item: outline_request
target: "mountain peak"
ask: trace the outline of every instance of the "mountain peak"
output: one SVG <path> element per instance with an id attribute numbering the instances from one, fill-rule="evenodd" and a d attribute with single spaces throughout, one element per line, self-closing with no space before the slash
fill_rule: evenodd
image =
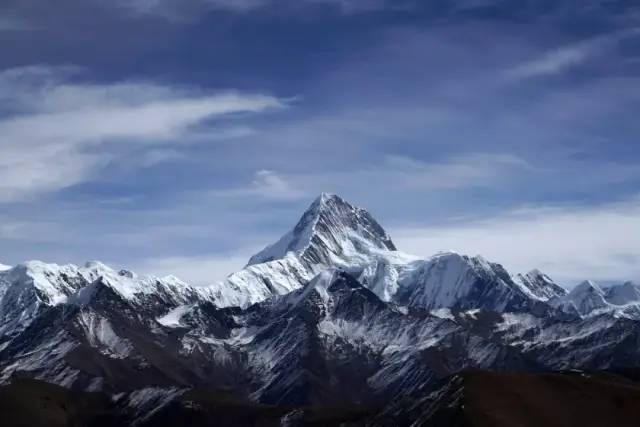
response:
<path id="1" fill-rule="evenodd" d="M 338 199 L 342 201 L 343 201 L 336 193 L 322 192 L 315 200 L 319 203 L 325 203 L 333 199 Z"/>
<path id="2" fill-rule="evenodd" d="M 304 213 L 293 229 L 287 233 L 279 240 L 252 257 L 249 261 L 249 265 L 257 264 L 284 258 L 292 253 L 308 264 L 315 265 L 343 264 L 339 262 L 354 255 L 370 253 L 376 251 L 396 251 L 395 246 L 386 232 L 366 210 L 352 205 L 337 195 L 329 193 L 323 193 L 318 196 Z"/>
<path id="3" fill-rule="evenodd" d="M 628 281 L 621 284 L 614 285 L 606 289 L 605 294 L 607 301 L 613 304 L 621 306 L 631 303 L 636 303 L 640 302 L 640 286 L 630 281 Z"/>
<path id="4" fill-rule="evenodd" d="M 603 294 L 602 289 L 594 282 L 590 280 L 585 280 L 573 288 L 569 294 L 574 295 L 582 294 L 586 292 L 599 294 Z"/>
<path id="5" fill-rule="evenodd" d="M 546 274 L 536 268 L 524 274 L 518 274 L 512 278 L 515 283 L 525 288 L 527 292 L 531 293 L 535 298 L 543 300 L 548 300 L 555 297 L 559 297 L 567 294 L 567 290 L 557 284 Z"/>
<path id="6" fill-rule="evenodd" d="M 560 301 L 562 306 L 573 306 L 580 315 L 586 315 L 596 310 L 603 309 L 610 307 L 609 303 L 605 299 L 604 291 L 594 282 L 590 280 L 585 280 L 572 289 L 567 295 L 561 297 Z"/>

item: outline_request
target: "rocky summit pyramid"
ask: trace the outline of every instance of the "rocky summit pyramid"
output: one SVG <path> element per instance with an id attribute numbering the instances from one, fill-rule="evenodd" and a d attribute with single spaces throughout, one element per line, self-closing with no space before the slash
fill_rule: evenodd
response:
<path id="1" fill-rule="evenodd" d="M 541 271 L 512 276 L 503 266 L 480 257 L 446 252 L 424 259 L 399 252 L 386 231 L 368 212 L 332 194 L 323 194 L 312 203 L 295 226 L 280 239 L 251 258 L 245 268 L 208 287 L 194 287 L 174 277 L 149 277 L 91 262 L 82 267 L 32 261 L 0 271 L 0 392 L 23 393 L 54 392 L 38 381 L 64 387 L 74 393 L 101 393 L 106 400 L 100 410 L 118 420 L 118 425 L 177 425 L 189 420 L 223 420 L 240 416 L 267 425 L 389 425 L 407 413 L 416 425 L 438 425 L 434 419 L 448 403 L 441 398 L 457 392 L 462 373 L 471 369 L 498 372 L 546 372 L 587 369 L 625 371 L 640 368 L 640 291 L 630 282 L 603 289 L 589 281 L 568 292 Z"/>
<path id="2" fill-rule="evenodd" d="M 249 265 L 257 264 L 284 258 L 290 253 L 295 255 L 309 264 L 319 264 L 330 265 L 334 263 L 348 262 L 350 256 L 356 256 L 378 250 L 387 250 L 392 251 L 397 250 L 388 234 L 366 210 L 353 206 L 335 194 L 323 193 L 312 203 L 292 230 L 287 233 L 279 240 L 250 258 Z"/>

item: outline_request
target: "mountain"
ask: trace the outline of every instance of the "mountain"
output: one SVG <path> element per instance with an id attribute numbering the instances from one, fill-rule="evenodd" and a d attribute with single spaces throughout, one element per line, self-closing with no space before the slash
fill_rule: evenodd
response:
<path id="1" fill-rule="evenodd" d="M 605 290 L 605 299 L 611 304 L 621 306 L 629 304 L 640 303 L 640 285 L 628 281 L 621 284 L 611 286 Z"/>
<path id="2" fill-rule="evenodd" d="M 387 233 L 365 210 L 353 206 L 336 195 L 322 194 L 307 209 L 294 228 L 273 244 L 251 257 L 245 269 L 230 276 L 225 282 L 213 285 L 218 295 L 218 306 L 247 306 L 275 295 L 283 295 L 301 287 L 318 273 L 329 267 L 339 267 L 351 273 L 383 300 L 416 305 L 429 309 L 448 307 L 478 307 L 498 309 L 524 307 L 567 292 L 541 273 L 524 281 L 515 280 L 499 264 L 489 263 L 481 257 L 467 257 L 452 253 L 444 253 L 425 260 L 398 251 Z"/>
<path id="3" fill-rule="evenodd" d="M 604 289 L 589 280 L 568 292 L 539 270 L 513 276 L 498 263 L 449 251 L 424 259 L 399 252 L 386 232 L 370 214 L 335 195 L 323 194 L 313 202 L 290 232 L 251 258 L 246 267 L 210 287 L 194 287 L 172 276 L 163 277 L 139 276 L 131 271 L 114 269 L 95 261 L 80 267 L 31 261 L 0 272 L 0 382 L 10 388 L 12 382 L 40 394 L 40 380 L 81 394 L 71 395 L 44 387 L 60 401 L 88 398 L 81 393 L 102 393 L 110 398 L 96 406 L 125 423 L 159 425 L 171 418 L 177 425 L 194 416 L 206 425 L 207 414 L 215 417 L 223 407 L 223 420 L 245 415 L 247 420 L 264 419 L 276 425 L 306 425 L 357 422 L 361 425 L 395 425 L 393 419 L 403 419 L 397 408 L 425 423 L 463 395 L 460 373 L 476 370 L 497 373 L 534 373 L 584 369 L 598 371 L 640 368 L 640 314 L 637 285 L 628 283 Z"/>
<path id="4" fill-rule="evenodd" d="M 356 272 L 381 264 L 388 265 L 392 268 L 397 264 L 405 265 L 412 257 L 397 251 L 389 236 L 368 212 L 352 205 L 336 195 L 323 193 L 308 208 L 294 227 L 275 243 L 251 257 L 246 267 L 242 270 L 229 276 L 224 282 L 213 284 L 219 306 L 246 306 L 266 299 L 275 295 L 283 295 L 301 287 L 320 272 L 329 267 L 337 267 Z M 380 289 L 381 294 L 386 289 Z"/>
<path id="5" fill-rule="evenodd" d="M 352 265 L 368 255 L 380 251 L 396 251 L 395 246 L 386 232 L 367 211 L 349 204 L 337 195 L 324 193 L 315 200 L 303 215 L 294 228 L 275 243 L 269 246 L 250 258 L 248 266 L 285 258 L 290 252 L 308 265 Z"/>
<path id="6" fill-rule="evenodd" d="M 553 282 L 553 280 L 539 270 L 538 269 L 534 269 L 525 274 L 518 274 L 512 279 L 526 289 L 535 297 L 539 299 L 548 300 L 555 297 L 560 297 L 567 294 L 567 290 Z"/>
<path id="7" fill-rule="evenodd" d="M 456 253 L 441 253 L 428 260 L 415 262 L 398 277 L 399 290 L 394 299 L 399 304 L 417 306 L 427 309 L 447 308 L 464 309 L 482 308 L 498 311 L 530 310 L 540 301 L 544 301 L 545 297 L 539 297 L 533 292 L 540 288 L 529 288 L 530 283 L 514 281 L 501 265 L 489 262 L 480 256 L 474 257 L 463 256 Z M 556 284 L 550 283 L 543 294 L 554 293 Z"/>
<path id="8" fill-rule="evenodd" d="M 586 315 L 598 310 L 606 310 L 610 308 L 610 304 L 606 301 L 604 292 L 594 281 L 586 280 L 577 285 L 567 294 L 556 299 L 553 303 L 566 311 L 574 311 L 581 315 Z"/>
<path id="9" fill-rule="evenodd" d="M 600 427 L 606 425 L 635 427 L 640 413 L 637 401 L 640 396 L 640 386 L 636 372 L 501 373 L 471 370 L 451 376 L 437 391 L 396 400 L 389 406 L 354 404 L 349 407 L 309 406 L 302 410 L 256 403 L 222 392 L 213 392 L 200 388 L 195 388 L 178 396 L 136 424 L 143 427 L 159 427 L 181 425 L 216 427 L 257 426 L 340 426 L 344 427 L 416 425 L 458 427 L 534 427 L 542 425 L 553 427 L 576 425 L 583 427 Z M 73 391 L 38 381 L 21 379 L 8 386 L 0 387 L 0 413 L 12 413 L 3 424 L 9 427 L 25 426 L 38 427 L 85 425 L 104 427 L 128 424 L 131 412 L 123 411 L 121 401 L 130 400 L 134 396 L 123 396 L 115 401 L 105 394 Z"/>

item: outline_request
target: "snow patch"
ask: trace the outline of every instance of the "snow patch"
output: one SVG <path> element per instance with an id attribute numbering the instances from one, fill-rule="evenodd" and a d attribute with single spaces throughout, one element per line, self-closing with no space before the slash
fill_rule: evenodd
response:
<path id="1" fill-rule="evenodd" d="M 166 327 L 172 328 L 185 327 L 180 323 L 180 319 L 194 306 L 190 305 L 183 305 L 175 308 L 171 310 L 163 316 L 156 318 L 157 322 Z"/>
<path id="2" fill-rule="evenodd" d="M 79 321 L 85 332 L 85 336 L 88 342 L 92 347 L 100 349 L 103 354 L 116 359 L 123 359 L 129 357 L 134 350 L 133 346 L 129 340 L 119 337 L 114 331 L 109 320 L 100 316 L 95 313 L 87 311 L 80 312 Z"/>

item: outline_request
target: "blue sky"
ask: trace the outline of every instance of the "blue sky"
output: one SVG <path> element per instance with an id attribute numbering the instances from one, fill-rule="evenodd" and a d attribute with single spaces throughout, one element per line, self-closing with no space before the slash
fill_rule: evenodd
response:
<path id="1" fill-rule="evenodd" d="M 334 192 L 370 210 L 388 230 L 401 250 L 427 256 L 444 249 L 484 255 L 515 272 L 539 267 L 567 285 L 586 278 L 604 281 L 640 278 L 640 119 L 640 8 L 635 1 L 590 0 L 520 1 L 476 0 L 398 1 L 372 0 L 63 0 L 55 2 L 9 1 L 0 6 L 0 237 L 0 261 L 9 265 L 28 259 L 81 263 L 90 258 L 149 273 L 172 273 L 199 284 L 210 283 L 243 266 L 250 255 L 291 227 L 308 204 L 322 191 Z"/>

